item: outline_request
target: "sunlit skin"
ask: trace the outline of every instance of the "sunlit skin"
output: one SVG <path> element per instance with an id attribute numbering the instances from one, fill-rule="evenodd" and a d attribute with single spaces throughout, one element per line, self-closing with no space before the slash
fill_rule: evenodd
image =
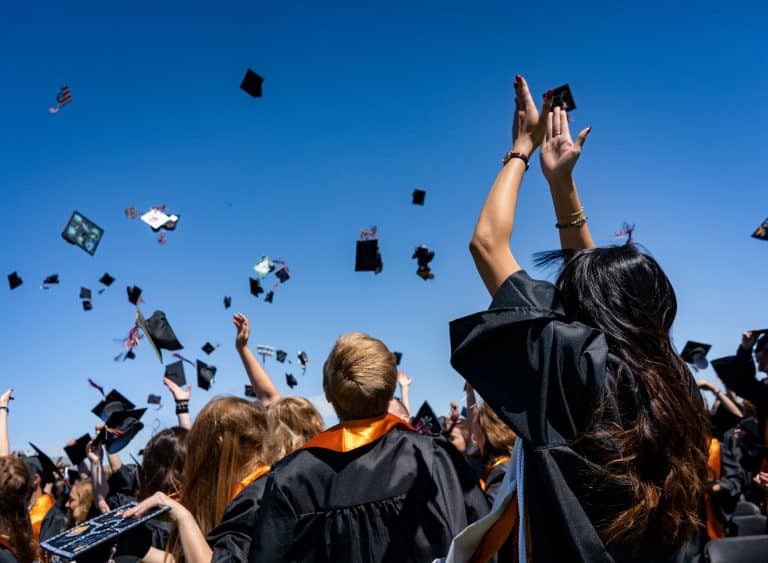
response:
<path id="1" fill-rule="evenodd" d="M 451 430 L 448 436 L 449 441 L 463 456 L 466 452 L 467 448 L 467 444 L 462 432 L 459 428 L 454 426 Z"/>

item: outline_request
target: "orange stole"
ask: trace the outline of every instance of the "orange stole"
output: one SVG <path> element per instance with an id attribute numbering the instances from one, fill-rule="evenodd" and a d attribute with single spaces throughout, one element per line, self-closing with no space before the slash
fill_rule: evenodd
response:
<path id="1" fill-rule="evenodd" d="M 721 520 L 712 500 L 710 493 L 705 493 L 706 523 L 707 534 L 709 539 L 712 540 L 725 537 L 725 525 Z M 713 481 L 718 481 L 721 476 L 721 468 L 722 464 L 719 440 L 711 438 L 708 457 L 708 464 Z"/>
<path id="2" fill-rule="evenodd" d="M 230 502 L 248 486 L 260 478 L 268 474 L 270 470 L 270 466 L 262 465 L 255 469 L 244 478 L 234 487 L 231 495 L 230 496 Z"/>
<path id="3" fill-rule="evenodd" d="M 53 498 L 46 493 L 43 493 L 29 510 L 29 516 L 35 541 L 39 541 L 39 538 L 42 522 L 49 510 L 54 506 L 55 502 Z"/>
<path id="4" fill-rule="evenodd" d="M 306 443 L 299 449 L 320 448 L 340 452 L 348 452 L 374 442 L 388 433 L 395 428 L 411 431 L 415 431 L 414 427 L 391 414 L 387 414 L 383 416 L 364 419 L 360 419 L 343 422 L 321 433 Z"/>
<path id="5" fill-rule="evenodd" d="M 483 476 L 480 480 L 480 485 L 483 492 L 486 492 L 487 488 L 487 484 L 486 481 L 493 469 L 499 465 L 510 461 L 510 456 L 502 456 L 486 467 L 484 470 Z"/>

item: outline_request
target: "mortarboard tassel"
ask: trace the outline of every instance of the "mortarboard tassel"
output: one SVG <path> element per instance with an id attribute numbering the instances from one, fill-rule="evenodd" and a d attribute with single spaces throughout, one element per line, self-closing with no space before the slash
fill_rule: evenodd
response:
<path id="1" fill-rule="evenodd" d="M 96 389 L 101 393 L 102 397 L 105 397 L 105 393 L 103 387 L 96 383 L 93 379 L 89 378 L 88 377 L 88 381 L 89 385 Z"/>
<path id="2" fill-rule="evenodd" d="M 193 366 L 197 365 L 196 364 L 178 353 L 173 353 L 172 356 Z"/>
<path id="3" fill-rule="evenodd" d="M 625 244 L 630 246 L 634 245 L 633 234 L 634 229 L 635 231 L 635 224 L 631 225 L 625 221 L 622 226 L 622 229 L 613 234 L 616 237 L 628 236 Z"/>
<path id="4" fill-rule="evenodd" d="M 55 107 L 49 107 L 48 109 L 49 113 L 54 114 L 58 113 L 61 108 L 68 104 L 72 101 L 72 96 L 70 88 L 65 85 L 61 87 L 59 92 L 56 97 L 57 103 Z"/>

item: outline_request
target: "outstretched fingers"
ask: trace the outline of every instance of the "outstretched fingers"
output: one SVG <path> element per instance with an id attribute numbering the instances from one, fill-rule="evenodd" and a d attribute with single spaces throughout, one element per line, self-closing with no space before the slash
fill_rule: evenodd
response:
<path id="1" fill-rule="evenodd" d="M 587 137 L 591 131 L 592 128 L 591 125 L 581 131 L 578 135 L 575 143 L 578 148 L 581 149 L 585 142 Z"/>

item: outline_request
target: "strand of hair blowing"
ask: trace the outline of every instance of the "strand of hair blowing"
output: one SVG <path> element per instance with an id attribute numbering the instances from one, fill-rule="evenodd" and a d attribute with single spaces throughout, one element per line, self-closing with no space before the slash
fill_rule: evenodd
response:
<path id="1" fill-rule="evenodd" d="M 567 317 L 603 331 L 611 352 L 619 358 L 632 373 L 635 385 L 627 397 L 616 396 L 624 427 L 617 425 L 614 418 L 606 416 L 607 402 L 596 412 L 591 430 L 573 444 L 574 449 L 600 453 L 595 462 L 602 466 L 604 487 L 619 486 L 631 500 L 608 522 L 599 523 L 598 530 L 605 544 L 634 543 L 646 537 L 657 542 L 681 546 L 693 537 L 700 525 L 700 508 L 707 478 L 708 424 L 703 404 L 696 392 L 691 373 L 673 349 L 669 337 L 678 304 L 670 282 L 656 261 L 632 245 L 575 252 L 567 261 L 558 279 Z M 618 377 L 621 367 L 611 376 Z M 540 263 L 552 260 L 545 256 Z"/>
<path id="2" fill-rule="evenodd" d="M 7 535 L 16 557 L 22 563 L 31 563 L 37 559 L 37 548 L 32 536 L 32 532 L 26 505 L 31 491 L 29 476 L 26 466 L 22 460 L 14 456 L 0 457 L 0 533 Z"/>

